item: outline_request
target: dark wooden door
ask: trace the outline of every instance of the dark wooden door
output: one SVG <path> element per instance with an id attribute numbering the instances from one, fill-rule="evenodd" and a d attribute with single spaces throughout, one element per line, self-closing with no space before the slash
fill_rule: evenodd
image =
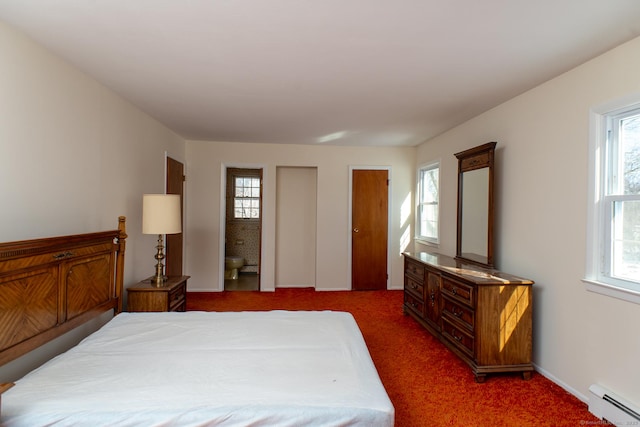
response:
<path id="1" fill-rule="evenodd" d="M 388 211 L 388 170 L 352 170 L 352 290 L 385 290 L 387 283 Z"/>
<path id="2" fill-rule="evenodd" d="M 177 234 L 168 234 L 166 237 L 166 250 L 165 271 L 167 276 L 183 276 L 183 233 Z M 184 231 L 184 205 L 183 201 L 184 185 L 185 178 L 184 173 L 184 165 L 174 159 L 167 157 L 167 194 L 179 194 L 181 201 L 181 217 Z"/>

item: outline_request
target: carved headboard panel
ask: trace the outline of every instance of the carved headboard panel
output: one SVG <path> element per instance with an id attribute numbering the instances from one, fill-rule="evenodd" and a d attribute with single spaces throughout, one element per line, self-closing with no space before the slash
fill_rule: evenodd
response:
<path id="1" fill-rule="evenodd" d="M 118 230 L 21 241 L 0 244 L 0 366 L 63 334 L 106 311 L 113 309 L 115 315 L 122 310 L 123 272 L 126 240 L 125 217 L 119 217 Z"/>

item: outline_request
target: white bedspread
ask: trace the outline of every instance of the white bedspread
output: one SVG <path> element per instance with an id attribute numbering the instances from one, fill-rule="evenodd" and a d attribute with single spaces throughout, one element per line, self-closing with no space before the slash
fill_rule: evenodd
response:
<path id="1" fill-rule="evenodd" d="M 24 377 L 2 397 L 2 425 L 31 427 L 49 425 L 120 426 L 394 426 L 394 409 L 383 387 L 359 329 L 350 313 L 325 311 L 319 312 L 273 311 L 253 312 L 122 313 L 77 346 Z"/>

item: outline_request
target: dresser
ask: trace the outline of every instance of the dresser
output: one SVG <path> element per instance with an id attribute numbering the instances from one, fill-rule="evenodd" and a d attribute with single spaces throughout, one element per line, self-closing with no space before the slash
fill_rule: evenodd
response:
<path id="1" fill-rule="evenodd" d="M 450 257 L 435 253 L 421 252 L 411 253 L 404 254 L 404 311 L 440 340 L 454 353 L 471 367 L 477 382 L 483 382 L 487 374 L 505 372 L 520 372 L 525 380 L 530 378 L 533 367 L 531 363 L 532 343 L 532 289 L 533 281 L 469 263 L 465 263 Z"/>
<path id="2" fill-rule="evenodd" d="M 179 276 L 177 277 L 169 277 L 163 286 L 157 287 L 148 280 L 137 283 L 127 288 L 127 298 L 128 296 L 127 308 L 129 312 L 158 312 L 181 311 L 186 311 L 186 291 L 187 281 L 190 276 Z"/>

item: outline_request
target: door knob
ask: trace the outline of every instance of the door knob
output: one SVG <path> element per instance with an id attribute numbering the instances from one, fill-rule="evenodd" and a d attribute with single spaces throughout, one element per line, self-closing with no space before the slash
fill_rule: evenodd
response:
<path id="1" fill-rule="evenodd" d="M 358 228 L 354 228 L 353 231 L 354 233 L 358 233 L 359 231 L 359 229 Z"/>

